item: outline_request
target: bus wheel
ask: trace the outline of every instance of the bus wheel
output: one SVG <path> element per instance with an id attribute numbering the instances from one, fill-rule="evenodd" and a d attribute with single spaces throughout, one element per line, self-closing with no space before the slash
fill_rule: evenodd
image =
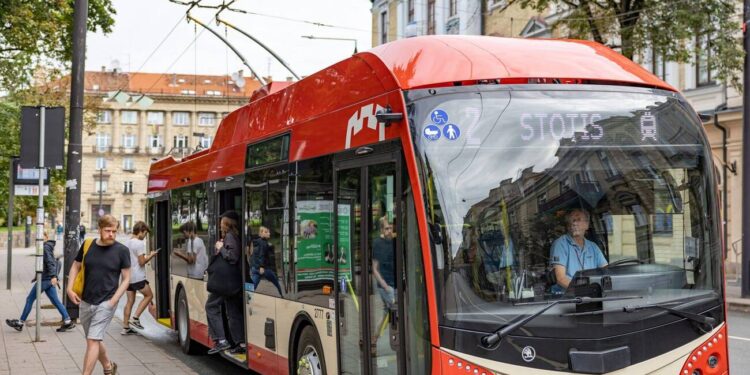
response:
<path id="1" fill-rule="evenodd" d="M 188 305 L 184 289 L 181 289 L 178 297 L 177 312 L 177 326 L 179 343 L 183 352 L 187 354 L 198 354 L 199 350 L 199 344 L 190 338 L 190 325 Z"/>
<path id="2" fill-rule="evenodd" d="M 297 346 L 297 369 L 296 373 L 302 375 L 315 375 L 326 374 L 326 369 L 320 342 L 313 326 L 306 326 L 301 333 Z"/>

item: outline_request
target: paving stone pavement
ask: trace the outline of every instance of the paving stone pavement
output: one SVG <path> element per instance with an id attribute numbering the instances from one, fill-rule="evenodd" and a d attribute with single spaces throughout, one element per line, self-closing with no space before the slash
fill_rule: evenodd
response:
<path id="1" fill-rule="evenodd" d="M 81 374 L 85 349 L 85 337 L 80 324 L 73 330 L 61 333 L 55 331 L 61 319 L 57 309 L 41 309 L 42 320 L 45 325 L 41 327 L 40 334 L 41 342 L 33 342 L 35 335 L 35 326 L 26 326 L 21 333 L 5 325 L 4 319 L 19 319 L 34 276 L 34 249 L 15 248 L 12 252 L 12 289 L 6 290 L 7 256 L 7 245 L 0 252 L 0 325 L 0 375 L 21 375 L 52 374 L 56 375 Z M 118 374 L 157 374 L 161 375 L 182 374 L 198 374 L 181 362 L 141 335 L 120 336 L 122 315 L 116 315 L 108 330 L 104 341 L 110 358 L 118 364 Z M 62 244 L 60 240 L 56 247 L 56 256 L 61 254 Z M 41 299 L 43 305 L 50 305 L 48 298 L 44 294 Z M 94 374 L 102 374 L 102 367 L 98 362 Z M 35 320 L 36 314 L 33 308 L 28 320 Z M 123 295 L 121 306 L 126 301 Z"/>

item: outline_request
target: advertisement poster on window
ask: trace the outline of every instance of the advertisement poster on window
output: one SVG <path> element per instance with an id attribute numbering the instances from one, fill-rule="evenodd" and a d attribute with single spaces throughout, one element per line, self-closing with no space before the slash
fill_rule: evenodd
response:
<path id="1" fill-rule="evenodd" d="M 350 278 L 350 232 L 349 227 L 350 205 L 339 205 L 339 231 L 340 237 L 339 241 L 341 249 L 337 257 L 334 251 L 332 219 L 333 215 L 333 201 L 298 201 L 296 207 L 298 225 L 297 252 L 297 279 L 301 282 L 310 282 L 320 280 L 333 280 L 335 261 L 339 264 L 339 272 L 346 274 Z"/>

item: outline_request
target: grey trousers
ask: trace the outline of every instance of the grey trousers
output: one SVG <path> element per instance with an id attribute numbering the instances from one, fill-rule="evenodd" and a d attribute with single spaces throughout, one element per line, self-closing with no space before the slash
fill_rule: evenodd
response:
<path id="1" fill-rule="evenodd" d="M 222 306 L 224 306 L 227 316 L 231 338 L 234 344 L 245 343 L 244 332 L 244 326 L 242 293 L 229 297 L 220 295 L 213 293 L 209 293 L 205 306 L 207 317 L 210 338 L 215 342 L 226 339 L 221 310 Z"/>

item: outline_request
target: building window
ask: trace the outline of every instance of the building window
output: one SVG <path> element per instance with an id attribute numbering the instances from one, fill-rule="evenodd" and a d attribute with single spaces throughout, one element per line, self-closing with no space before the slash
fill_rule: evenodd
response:
<path id="1" fill-rule="evenodd" d="M 712 58 L 710 49 L 711 45 L 710 36 L 706 34 L 697 35 L 696 44 L 696 80 L 697 86 L 709 85 L 714 83 L 714 72 L 710 69 L 709 64 L 710 59 Z"/>
<path id="2" fill-rule="evenodd" d="M 97 159 L 96 157 L 96 170 L 103 170 L 107 168 L 106 158 L 102 157 L 98 157 Z"/>
<path id="3" fill-rule="evenodd" d="M 130 110 L 124 110 L 122 111 L 121 112 L 121 118 L 120 120 L 121 124 L 131 125 L 132 124 L 137 124 L 138 120 L 138 111 Z"/>
<path id="4" fill-rule="evenodd" d="M 505 7 L 507 4 L 507 0 L 488 0 L 487 2 L 488 4 L 486 9 L 491 10 L 497 8 Z M 554 12 L 549 13 L 554 15 Z"/>
<path id="5" fill-rule="evenodd" d="M 185 126 L 190 125 L 190 113 L 188 112 L 173 112 L 172 115 L 172 123 L 175 125 Z"/>
<path id="6" fill-rule="evenodd" d="M 131 134 L 124 134 L 122 138 L 122 146 L 126 148 L 134 148 L 136 144 L 136 139 L 135 135 Z"/>
<path id="7" fill-rule="evenodd" d="M 155 148 L 161 147 L 163 146 L 162 144 L 161 135 L 150 135 L 148 141 L 150 147 Z"/>
<path id="8" fill-rule="evenodd" d="M 449 0 L 449 17 L 453 17 L 457 15 L 457 0 Z"/>
<path id="9" fill-rule="evenodd" d="M 198 115 L 198 124 L 204 126 L 210 126 L 215 125 L 216 115 L 215 113 L 207 112 L 199 112 Z"/>
<path id="10" fill-rule="evenodd" d="M 210 148 L 212 141 L 212 137 L 210 136 L 201 136 L 199 139 L 199 143 L 200 147 L 206 149 L 206 148 Z"/>
<path id="11" fill-rule="evenodd" d="M 223 93 L 219 90 L 206 90 L 206 95 L 209 96 L 221 96 L 222 94 Z"/>
<path id="12" fill-rule="evenodd" d="M 126 194 L 132 194 L 133 192 L 133 182 L 131 181 L 124 181 L 123 184 L 123 193 Z"/>
<path id="13" fill-rule="evenodd" d="M 387 11 L 384 11 L 380 13 L 380 44 L 383 44 L 388 42 L 388 16 Z"/>
<path id="14" fill-rule="evenodd" d="M 427 3 L 427 34 L 430 35 L 434 35 L 435 33 L 435 0 L 428 0 Z"/>
<path id="15" fill-rule="evenodd" d="M 106 180 L 101 180 L 97 179 L 96 181 L 95 179 L 95 192 L 98 193 L 106 193 L 107 191 L 108 185 L 108 181 Z"/>
<path id="16" fill-rule="evenodd" d="M 415 21 L 415 3 L 414 5 L 415 0 L 407 0 L 408 15 L 407 22 L 410 23 Z"/>
<path id="17" fill-rule="evenodd" d="M 538 209 L 541 211 L 543 206 L 547 201 L 547 196 L 546 191 L 545 193 L 541 193 L 537 198 Z"/>
<path id="18" fill-rule="evenodd" d="M 607 153 L 602 151 L 597 151 L 598 155 L 601 161 L 605 171 L 608 177 L 612 177 L 620 174 L 619 171 L 612 162 Z"/>
<path id="19" fill-rule="evenodd" d="M 127 171 L 131 171 L 135 170 L 133 158 L 129 157 L 127 157 L 123 159 L 123 170 Z"/>
<path id="20" fill-rule="evenodd" d="M 107 133 L 97 133 L 96 136 L 96 143 L 97 151 L 106 151 L 107 149 L 110 145 L 110 135 Z"/>
<path id="21" fill-rule="evenodd" d="M 112 111 L 110 110 L 99 110 L 97 114 L 97 123 L 100 124 L 111 124 L 112 122 Z"/>
<path id="22" fill-rule="evenodd" d="M 147 124 L 150 125 L 163 125 L 164 123 L 164 112 L 158 111 L 148 111 L 147 114 Z"/>
<path id="23" fill-rule="evenodd" d="M 173 147 L 179 149 L 187 148 L 188 146 L 188 140 L 187 136 L 182 135 L 178 135 L 173 137 Z"/>
<path id="24" fill-rule="evenodd" d="M 560 194 L 562 194 L 567 191 L 570 190 L 570 178 L 571 177 L 567 176 L 561 180 L 560 183 Z"/>

